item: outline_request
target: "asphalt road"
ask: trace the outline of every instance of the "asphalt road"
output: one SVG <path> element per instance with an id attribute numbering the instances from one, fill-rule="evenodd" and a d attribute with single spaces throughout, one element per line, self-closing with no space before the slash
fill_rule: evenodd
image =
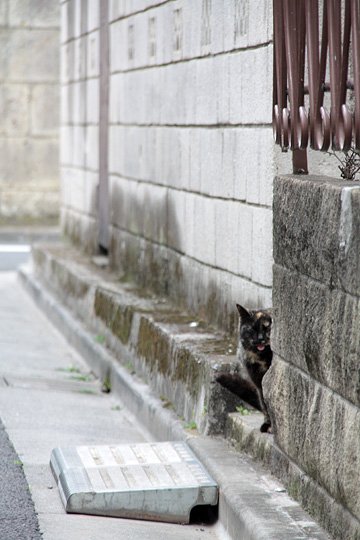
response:
<path id="1" fill-rule="evenodd" d="M 39 531 L 38 521 L 28 484 L 24 474 L 21 460 L 15 451 L 2 423 L 0 419 L 0 538 L 4 540 L 35 540 L 43 538 Z M 8 245 L 0 244 L 0 271 L 9 270 L 16 270 L 17 267 L 27 261 L 29 257 L 30 246 L 26 245 Z"/>
<path id="2" fill-rule="evenodd" d="M 37 540 L 42 538 L 39 529 L 38 521 L 28 485 L 23 470 L 22 463 L 15 451 L 10 441 L 1 421 L 0 422 L 0 526 L 0 538 L 3 540 Z"/>

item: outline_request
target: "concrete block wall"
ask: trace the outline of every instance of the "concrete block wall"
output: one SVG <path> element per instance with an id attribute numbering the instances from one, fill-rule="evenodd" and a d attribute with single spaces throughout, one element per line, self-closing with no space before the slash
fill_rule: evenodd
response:
<path id="1" fill-rule="evenodd" d="M 308 176 L 304 177 L 279 177 L 274 182 L 274 268 L 273 299 L 274 327 L 272 335 L 272 346 L 275 356 L 273 366 L 266 377 L 265 394 L 271 410 L 276 443 L 290 459 L 305 473 L 304 481 L 290 486 L 290 490 L 302 503 L 330 532 L 334 538 L 360 539 L 360 389 L 359 366 L 360 344 L 360 186 L 353 182 L 346 182 L 325 177 Z M 318 489 L 309 489 L 306 474 Z"/>
<path id="2" fill-rule="evenodd" d="M 58 48 L 59 32 L 59 9 L 57 0 L 0 0 L 0 197 L 0 224 L 7 224 L 17 222 L 50 222 L 57 220 L 59 211 L 58 135 L 59 125 L 59 52 Z"/>
<path id="3" fill-rule="evenodd" d="M 86 249 L 95 250 L 97 246 L 97 218 L 98 208 L 97 204 L 99 175 L 99 79 L 100 72 L 99 61 L 100 4 L 99 0 L 90 0 L 83 2 L 76 0 L 60 1 L 61 26 L 61 156 L 62 209 L 61 214 L 63 229 L 76 241 L 81 243 Z"/>
<path id="4" fill-rule="evenodd" d="M 236 320 L 235 302 L 241 302 L 249 307 L 267 307 L 271 305 L 272 265 L 272 184 L 275 166 L 271 121 L 272 49 L 272 3 L 265 0 L 163 0 L 138 0 L 131 2 L 109 0 L 109 69 L 108 176 L 111 232 L 109 249 L 112 265 L 124 275 L 162 294 L 170 295 L 177 302 L 226 329 L 234 330 Z M 99 0 L 83 1 L 67 0 L 61 2 L 62 26 L 62 146 L 63 224 L 66 232 L 88 249 L 95 250 L 98 234 L 99 128 Z"/>
<path id="5" fill-rule="evenodd" d="M 112 0 L 109 11 L 110 54 L 109 170 L 112 237 L 110 253 L 113 265 L 140 282 L 170 296 L 195 312 L 228 329 L 234 329 L 236 317 L 234 306 L 236 301 L 252 307 L 271 306 L 272 264 L 272 181 L 274 173 L 273 141 L 271 128 L 272 40 L 272 15 L 270 2 L 260 0 L 250 1 L 193 0 L 124 2 Z"/>

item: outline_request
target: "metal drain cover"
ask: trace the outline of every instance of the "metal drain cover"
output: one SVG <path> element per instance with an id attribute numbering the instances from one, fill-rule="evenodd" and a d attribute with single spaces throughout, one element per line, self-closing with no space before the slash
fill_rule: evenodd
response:
<path id="1" fill-rule="evenodd" d="M 50 465 L 58 485 L 61 496 L 66 512 L 171 522 L 176 523 L 189 523 L 191 508 L 201 505 L 216 505 L 218 500 L 218 490 L 217 485 L 187 445 L 182 442 L 162 442 L 121 445 L 99 446 L 82 446 L 70 448 L 57 448 L 52 451 Z"/>

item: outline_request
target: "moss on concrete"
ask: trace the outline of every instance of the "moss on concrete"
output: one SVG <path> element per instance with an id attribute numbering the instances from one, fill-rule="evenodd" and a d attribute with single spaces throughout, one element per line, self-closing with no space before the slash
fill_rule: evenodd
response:
<path id="1" fill-rule="evenodd" d="M 144 359 L 151 372 L 158 371 L 160 374 L 165 375 L 169 373 L 169 361 L 171 349 L 171 344 L 168 336 L 163 332 L 151 320 L 146 317 L 141 317 L 137 346 L 137 352 L 140 357 Z"/>
<path id="2" fill-rule="evenodd" d="M 95 293 L 94 308 L 96 316 L 100 318 L 117 338 L 124 344 L 128 343 L 131 331 L 134 312 L 133 306 L 128 305 L 124 305 L 119 302 L 110 294 L 98 288 Z"/>

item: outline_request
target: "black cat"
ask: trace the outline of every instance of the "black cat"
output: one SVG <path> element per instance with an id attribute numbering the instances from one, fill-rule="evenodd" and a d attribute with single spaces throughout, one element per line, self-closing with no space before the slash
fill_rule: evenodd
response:
<path id="1" fill-rule="evenodd" d="M 264 413 L 264 421 L 260 429 L 261 432 L 271 432 L 271 423 L 267 408 L 263 397 L 262 382 L 263 377 L 270 367 L 272 360 L 272 351 L 270 345 L 270 337 L 272 318 L 269 310 L 248 311 L 243 306 L 236 305 L 240 315 L 240 331 L 238 353 L 237 352 L 240 369 L 238 373 L 224 373 L 219 375 L 216 380 L 223 386 L 254 407 L 260 410 Z"/>

